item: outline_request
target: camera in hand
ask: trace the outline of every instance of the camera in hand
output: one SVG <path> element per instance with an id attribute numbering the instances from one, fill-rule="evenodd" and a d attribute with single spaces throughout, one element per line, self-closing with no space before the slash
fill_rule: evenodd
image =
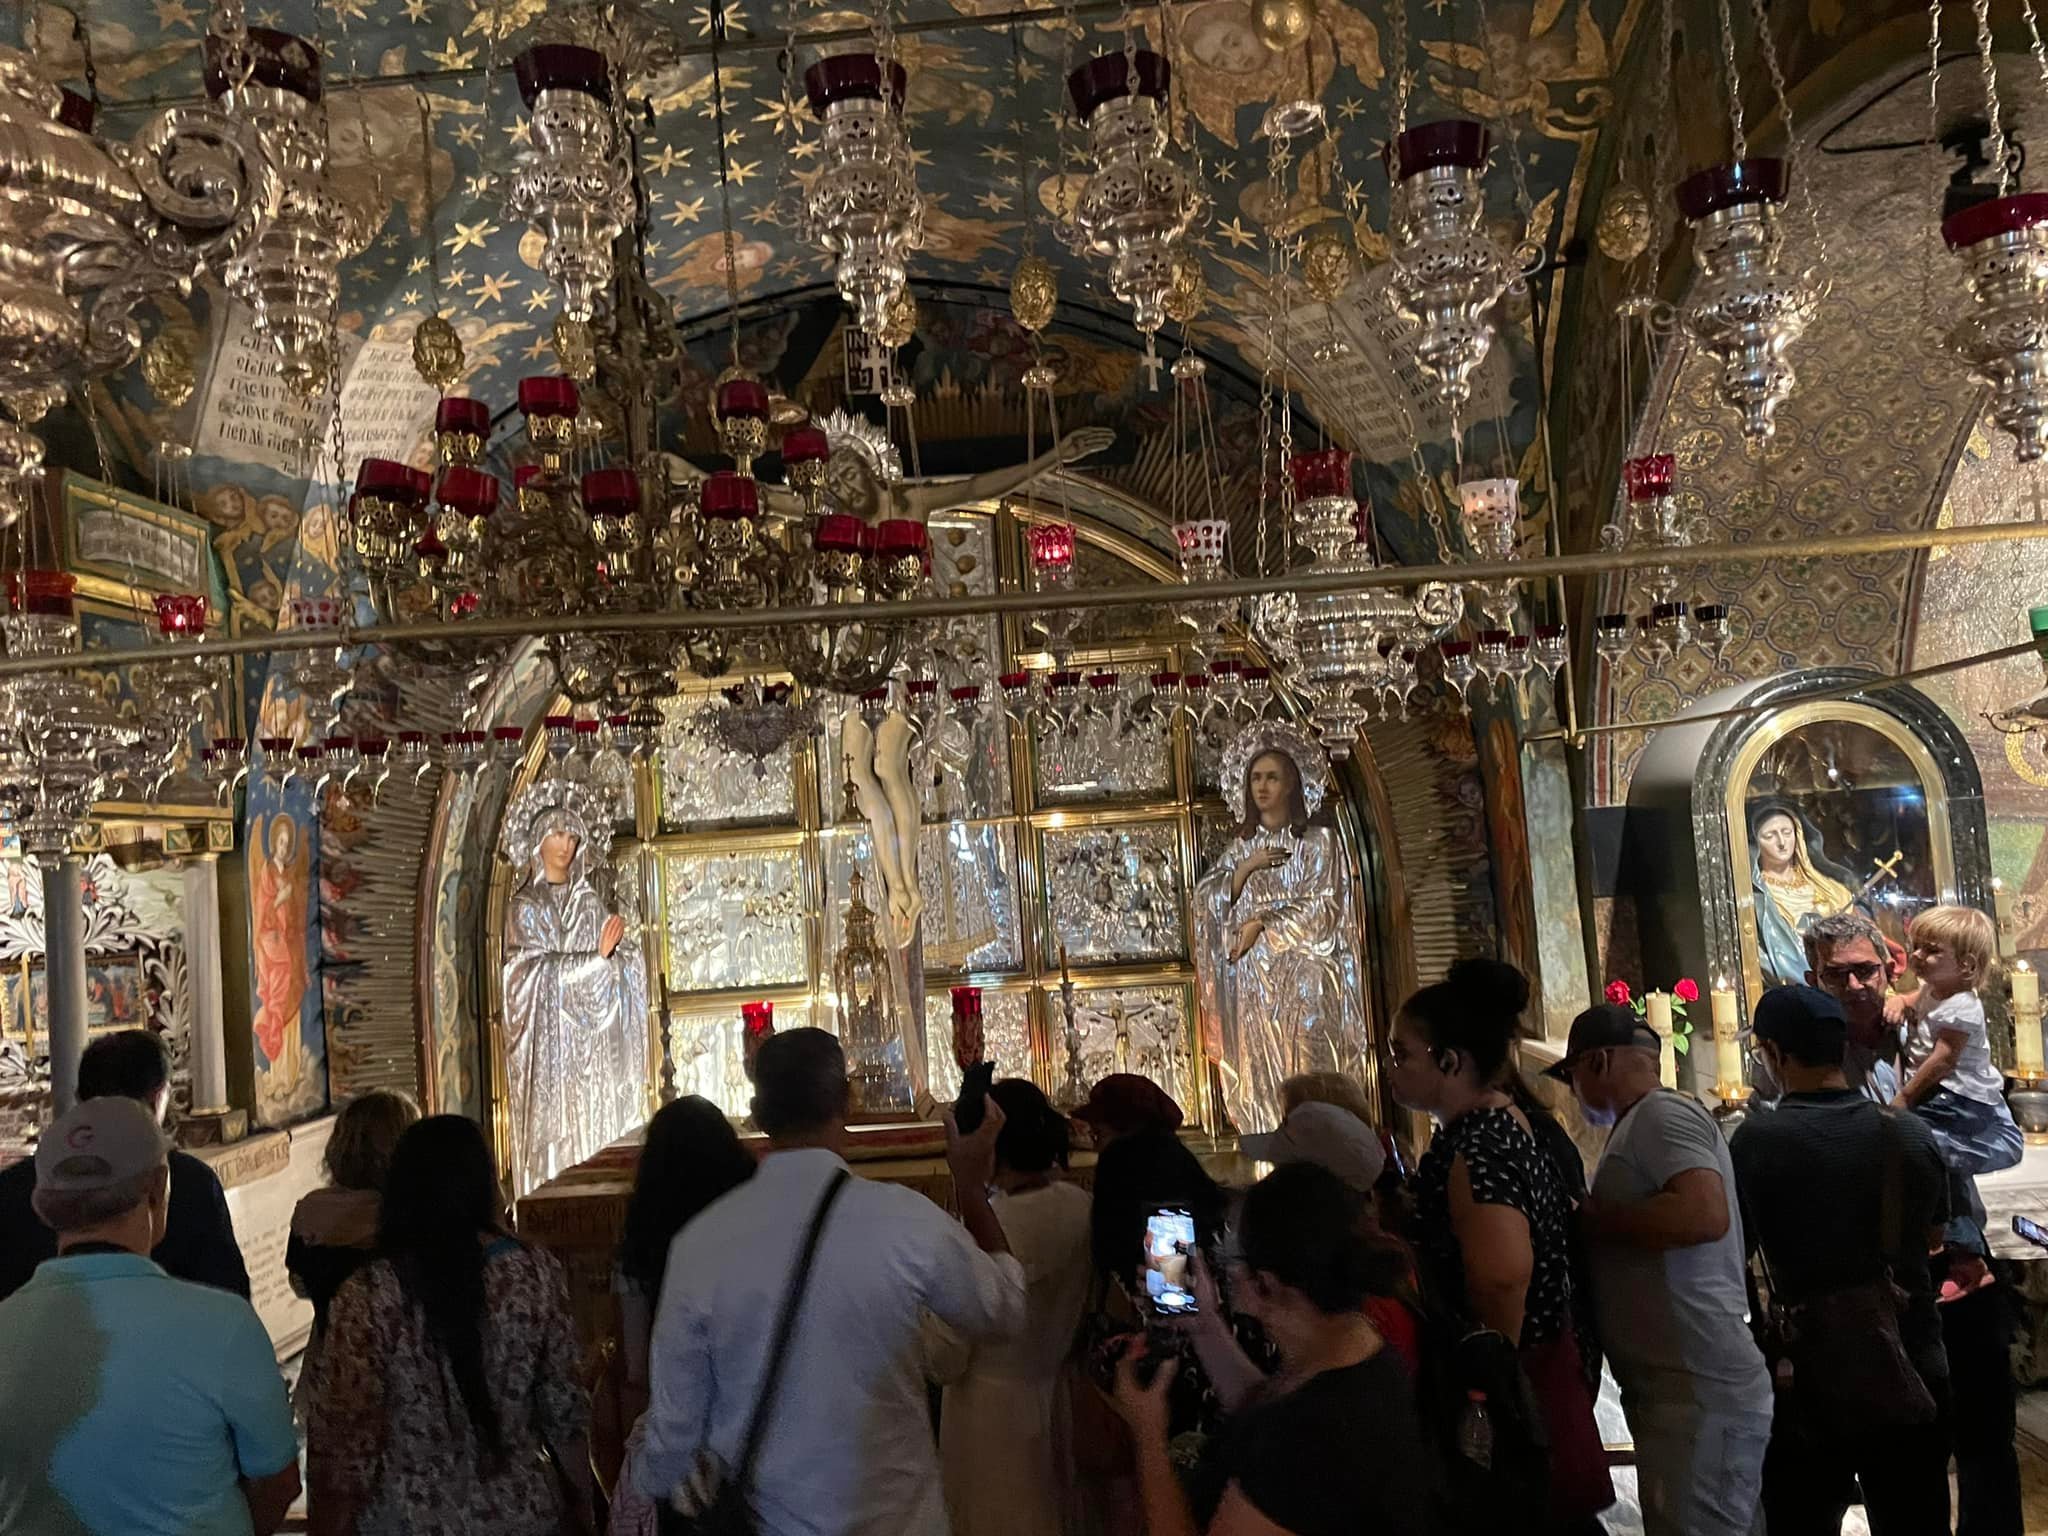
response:
<path id="1" fill-rule="evenodd" d="M 980 1061 L 966 1068 L 963 1075 L 962 1086 L 954 1107 L 955 1124 L 963 1134 L 971 1134 L 979 1128 L 986 1117 L 987 1096 L 993 1080 L 994 1066 L 992 1062 Z"/>

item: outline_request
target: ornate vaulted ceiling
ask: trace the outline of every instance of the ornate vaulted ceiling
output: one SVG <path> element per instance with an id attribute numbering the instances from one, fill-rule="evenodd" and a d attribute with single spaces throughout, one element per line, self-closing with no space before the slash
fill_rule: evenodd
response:
<path id="1" fill-rule="evenodd" d="M 1229 470 L 1249 470 L 1266 314 L 1264 229 L 1351 225 L 1368 260 L 1384 257 L 1388 185 L 1376 157 L 1390 130 L 1397 73 L 1411 82 L 1410 121 L 1464 114 L 1515 125 L 1536 232 L 1555 249 L 1578 221 L 1591 147 L 1610 98 L 1608 78 L 1641 0 L 1419 0 L 1399 25 L 1386 7 L 1322 0 L 1305 47 L 1275 54 L 1254 34 L 1244 0 L 1195 0 L 1174 7 L 1167 40 L 1148 11 L 1136 18 L 1141 42 L 1171 46 L 1214 212 L 1197 237 L 1214 299 L 1192 338 L 1211 358 Z M 557 304 L 539 263 L 541 239 L 504 212 L 499 182 L 527 137 L 509 61 L 530 41 L 601 30 L 597 11 L 469 0 L 257 0 L 248 20 L 313 37 L 327 62 L 331 150 L 341 192 L 370 211 L 371 244 L 345 267 L 341 327 L 367 346 L 351 353 L 342 414 L 348 454 L 417 446 L 433 392 L 410 378 L 405 352 L 414 323 L 437 309 L 461 330 L 471 370 L 458 388 L 506 407 L 518 376 L 555 367 L 549 335 Z M 1062 68 L 1122 42 L 1119 16 L 1087 5 L 1074 25 L 955 26 L 990 8 L 979 0 L 913 0 L 897 17 L 909 77 L 911 129 L 928 209 L 926 246 L 911 263 L 924 298 L 918 335 L 903 357 L 920 387 L 919 428 L 930 472 L 1021 447 L 1020 377 L 1029 347 L 1007 312 L 1008 277 L 1028 241 L 1059 266 L 1063 313 L 1046 340 L 1061 362 L 1061 424 L 1108 423 L 1120 440 L 1095 470 L 1142 496 L 1159 492 L 1161 452 L 1147 445 L 1170 427 L 1169 381 L 1157 390 L 1098 260 L 1059 247 L 1048 212 L 1082 139 L 1059 125 Z M 812 126 L 779 42 L 794 27 L 798 75 L 821 37 L 866 25 L 863 12 L 806 0 L 728 3 L 720 69 L 736 285 L 748 312 L 741 352 L 789 396 L 824 406 L 841 392 L 842 318 L 824 258 L 804 246 L 791 218 L 792 190 L 815 160 Z M 632 68 L 638 163 L 647 192 L 649 278 L 673 304 L 698 379 L 707 382 L 728 359 L 709 9 L 666 4 L 611 13 Z M 239 352 L 240 325 L 202 298 L 169 323 L 188 338 L 202 375 L 198 399 L 174 412 L 132 378 L 117 382 L 109 424 L 114 445 L 141 466 L 157 443 L 197 434 L 199 489 L 230 480 L 249 495 L 290 497 L 300 472 L 289 439 L 313 433 Z M 203 0 L 103 0 L 81 16 L 47 2 L 24 12 L 31 46 L 55 75 L 83 85 L 89 48 L 109 130 L 131 133 L 150 105 L 197 96 Z M 1319 381 L 1316 412 L 1374 458 L 1406 466 L 1404 410 L 1424 436 L 1447 437 L 1380 349 L 1362 348 Z M 1487 389 L 1473 445 L 1519 461 L 1534 432 L 1527 309 Z M 1274 95 L 1307 87 L 1327 106 L 1333 134 L 1271 189 L 1258 119 Z M 242 517 L 223 532 L 237 590 L 254 604 L 290 579 L 274 527 Z M 1422 554 L 1397 514 L 1391 471 L 1378 482 L 1396 549 Z M 1518 221 L 1515 182 L 1498 161 L 1491 182 L 1499 219 Z M 1346 325 L 1373 301 L 1370 273 L 1339 308 Z"/>

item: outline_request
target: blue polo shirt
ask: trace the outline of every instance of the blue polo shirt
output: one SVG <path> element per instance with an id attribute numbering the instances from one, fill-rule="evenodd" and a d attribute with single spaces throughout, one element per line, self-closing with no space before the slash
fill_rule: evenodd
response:
<path id="1" fill-rule="evenodd" d="M 0 1536 L 72 1536 L 76 1533 L 120 1533 L 130 1536 L 250 1536 L 252 1522 L 238 1480 L 271 1477 L 296 1460 L 297 1448 L 290 1406 L 269 1338 L 247 1300 L 172 1277 L 148 1258 L 127 1253 L 96 1252 L 45 1261 L 27 1284 L 0 1305 L 0 1404 L 7 1405 L 0 1435 Z"/>

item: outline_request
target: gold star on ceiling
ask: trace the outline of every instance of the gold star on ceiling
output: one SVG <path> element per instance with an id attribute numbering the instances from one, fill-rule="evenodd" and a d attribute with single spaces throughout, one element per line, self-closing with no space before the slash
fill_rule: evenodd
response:
<path id="1" fill-rule="evenodd" d="M 711 6 L 706 5 L 692 6 L 692 14 L 699 36 L 708 38 L 711 34 L 713 14 Z M 721 8 L 726 31 L 730 33 L 742 31 L 740 6 L 734 0 L 729 0 Z"/>
<path id="2" fill-rule="evenodd" d="M 552 349 L 552 341 L 546 337 L 538 337 L 523 351 L 522 356 L 528 361 L 535 361 L 547 355 Z"/>
<path id="3" fill-rule="evenodd" d="M 1228 183 L 1233 179 L 1236 168 L 1234 162 L 1224 160 L 1217 162 L 1210 167 L 1210 176 L 1219 183 Z"/>
<path id="4" fill-rule="evenodd" d="M 405 19 L 415 24 L 424 24 L 429 18 L 428 0 L 404 0 L 403 11 Z"/>
<path id="5" fill-rule="evenodd" d="M 456 234 L 448 240 L 443 242 L 451 254 L 458 254 L 466 248 L 481 248 L 489 237 L 500 232 L 500 226 L 490 223 L 486 218 L 470 225 L 456 220 Z"/>
<path id="6" fill-rule="evenodd" d="M 1233 217 L 1228 223 L 1215 225 L 1216 231 L 1231 241 L 1233 249 L 1256 245 L 1258 237 L 1256 233 L 1243 228 L 1241 222 L 1237 217 Z"/>
<path id="7" fill-rule="evenodd" d="M 430 264 L 428 258 L 424 255 L 416 255 L 410 259 L 407 269 L 408 274 L 415 274 L 427 270 Z"/>
<path id="8" fill-rule="evenodd" d="M 788 152 L 790 158 L 794 160 L 807 160 L 817 154 L 820 146 L 815 139 L 804 139 L 791 146 Z"/>
<path id="9" fill-rule="evenodd" d="M 461 50 L 455 38 L 449 36 L 444 50 L 423 50 L 425 57 L 441 69 L 456 70 L 469 68 L 479 56 L 480 49 Z"/>
<path id="10" fill-rule="evenodd" d="M 987 144 L 981 149 L 980 154 L 991 163 L 1001 165 L 1014 164 L 1016 157 L 1014 150 L 1004 144 Z"/>
<path id="11" fill-rule="evenodd" d="M 507 293 L 523 284 L 523 280 L 513 278 L 508 271 L 495 277 L 484 276 L 479 287 L 469 293 L 476 302 L 476 307 L 481 308 L 486 302 L 494 304 L 501 302 Z"/>
<path id="12" fill-rule="evenodd" d="M 1347 121 L 1353 120 L 1363 111 L 1364 103 L 1360 98 L 1353 96 L 1347 96 L 1345 100 L 1339 104 L 1338 111 L 1341 117 Z"/>
<path id="13" fill-rule="evenodd" d="M 539 288 L 530 292 L 523 301 L 526 311 L 530 313 L 547 307 L 553 298 L 549 289 Z"/>
<path id="14" fill-rule="evenodd" d="M 730 164 L 728 173 L 731 183 L 736 186 L 744 186 L 750 177 L 758 173 L 760 164 L 759 160 L 752 162 Z"/>
<path id="15" fill-rule="evenodd" d="M 409 289 L 400 296 L 399 302 L 403 305 L 409 307 L 417 307 L 423 301 L 423 295 L 419 289 Z"/>
<path id="16" fill-rule="evenodd" d="M 752 121 L 758 123 L 771 123 L 776 136 L 780 137 L 787 133 L 802 135 L 804 120 L 798 115 L 803 109 L 795 102 L 769 97 L 755 97 L 756 104 L 765 109 L 753 116 Z"/>
<path id="17" fill-rule="evenodd" d="M 465 195 L 473 198 L 484 194 L 489 191 L 492 184 L 492 176 L 488 173 L 477 173 L 465 177 Z"/>
<path id="18" fill-rule="evenodd" d="M 688 166 L 693 147 L 679 147 L 673 144 L 666 144 L 644 163 L 645 170 L 657 175 L 667 175 L 678 169 Z"/>
<path id="19" fill-rule="evenodd" d="M 482 130 L 479 124 L 465 122 L 458 125 L 454 131 L 454 139 L 461 147 L 474 148 L 481 142 Z"/>
<path id="20" fill-rule="evenodd" d="M 989 266 L 984 266 L 976 273 L 977 281 L 994 286 L 1001 286 L 1008 282 L 1008 276 Z"/>
<path id="21" fill-rule="evenodd" d="M 705 197 L 699 197 L 689 202 L 680 202 L 664 216 L 665 222 L 674 227 L 679 227 L 686 223 L 695 222 L 702 214 L 705 203 Z"/>
<path id="22" fill-rule="evenodd" d="M 182 25 L 194 27 L 194 11 L 182 0 L 152 0 L 160 31 L 167 30 L 174 26 Z"/>
<path id="23" fill-rule="evenodd" d="M 443 285 L 460 288 L 467 280 L 468 275 L 465 268 L 458 267 L 443 276 Z"/>
<path id="24" fill-rule="evenodd" d="M 1009 212 L 1013 205 L 1010 198 L 993 190 L 979 195 L 975 200 L 981 207 L 993 213 Z"/>

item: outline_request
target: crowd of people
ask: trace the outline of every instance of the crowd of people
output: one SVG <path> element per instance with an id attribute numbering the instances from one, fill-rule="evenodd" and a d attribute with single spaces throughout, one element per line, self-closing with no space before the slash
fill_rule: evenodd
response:
<path id="1" fill-rule="evenodd" d="M 489 1148 L 475 1123 L 372 1093 L 342 1109 L 326 1154 L 329 1183 L 295 1214 L 286 1263 L 317 1319 L 292 1400 L 253 1312 L 218 1182 L 163 1133 L 168 1063 L 147 1033 L 98 1040 L 81 1066 L 81 1103 L 46 1129 L 32 1163 L 0 1174 L 0 1402 L 36 1404 L 0 1437 L 0 1533 L 269 1533 L 301 1494 L 321 1536 L 739 1533 L 767 1536 L 1438 1536 L 1597 1533 L 1617 1490 L 1594 1410 L 1604 1364 L 1619 1387 L 1647 1536 L 1811 1536 L 1862 1504 L 1873 1536 L 2021 1536 L 2008 1294 L 1991 1269 L 1973 1177 L 2018 1160 L 1977 994 L 1996 962 L 1989 924 L 1965 908 L 1933 908 L 1911 925 L 1914 995 L 1894 992 L 1899 956 L 1853 911 L 1808 926 L 1809 985 L 1771 989 L 1752 1011 L 1755 1106 L 1731 1139 L 1693 1097 L 1659 1086 L 1660 1038 L 1626 1005 L 1583 1011 L 1549 1075 L 1606 1140 L 1591 1170 L 1518 1065 L 1529 984 L 1507 964 L 1468 960 L 1403 1002 L 1385 1040 L 1387 1088 L 1432 1129 L 1411 1173 L 1355 1080 L 1328 1072 L 1289 1080 L 1281 1129 L 1241 1145 L 1256 1178 L 1221 1184 L 1182 1136 L 1179 1106 L 1142 1076 L 1106 1077 L 1071 1118 L 1026 1080 L 996 1082 L 972 1131 L 945 1117 L 953 1211 L 906 1186 L 849 1176 L 847 1063 L 834 1036 L 800 1028 L 767 1039 L 753 1062 L 758 1158 L 714 1105 L 686 1097 L 649 1124 L 613 1274 L 618 1355 L 580 1353 L 560 1263 L 512 1232 Z M 1092 1169 L 1071 1168 L 1077 1131 L 1094 1151 Z"/>

